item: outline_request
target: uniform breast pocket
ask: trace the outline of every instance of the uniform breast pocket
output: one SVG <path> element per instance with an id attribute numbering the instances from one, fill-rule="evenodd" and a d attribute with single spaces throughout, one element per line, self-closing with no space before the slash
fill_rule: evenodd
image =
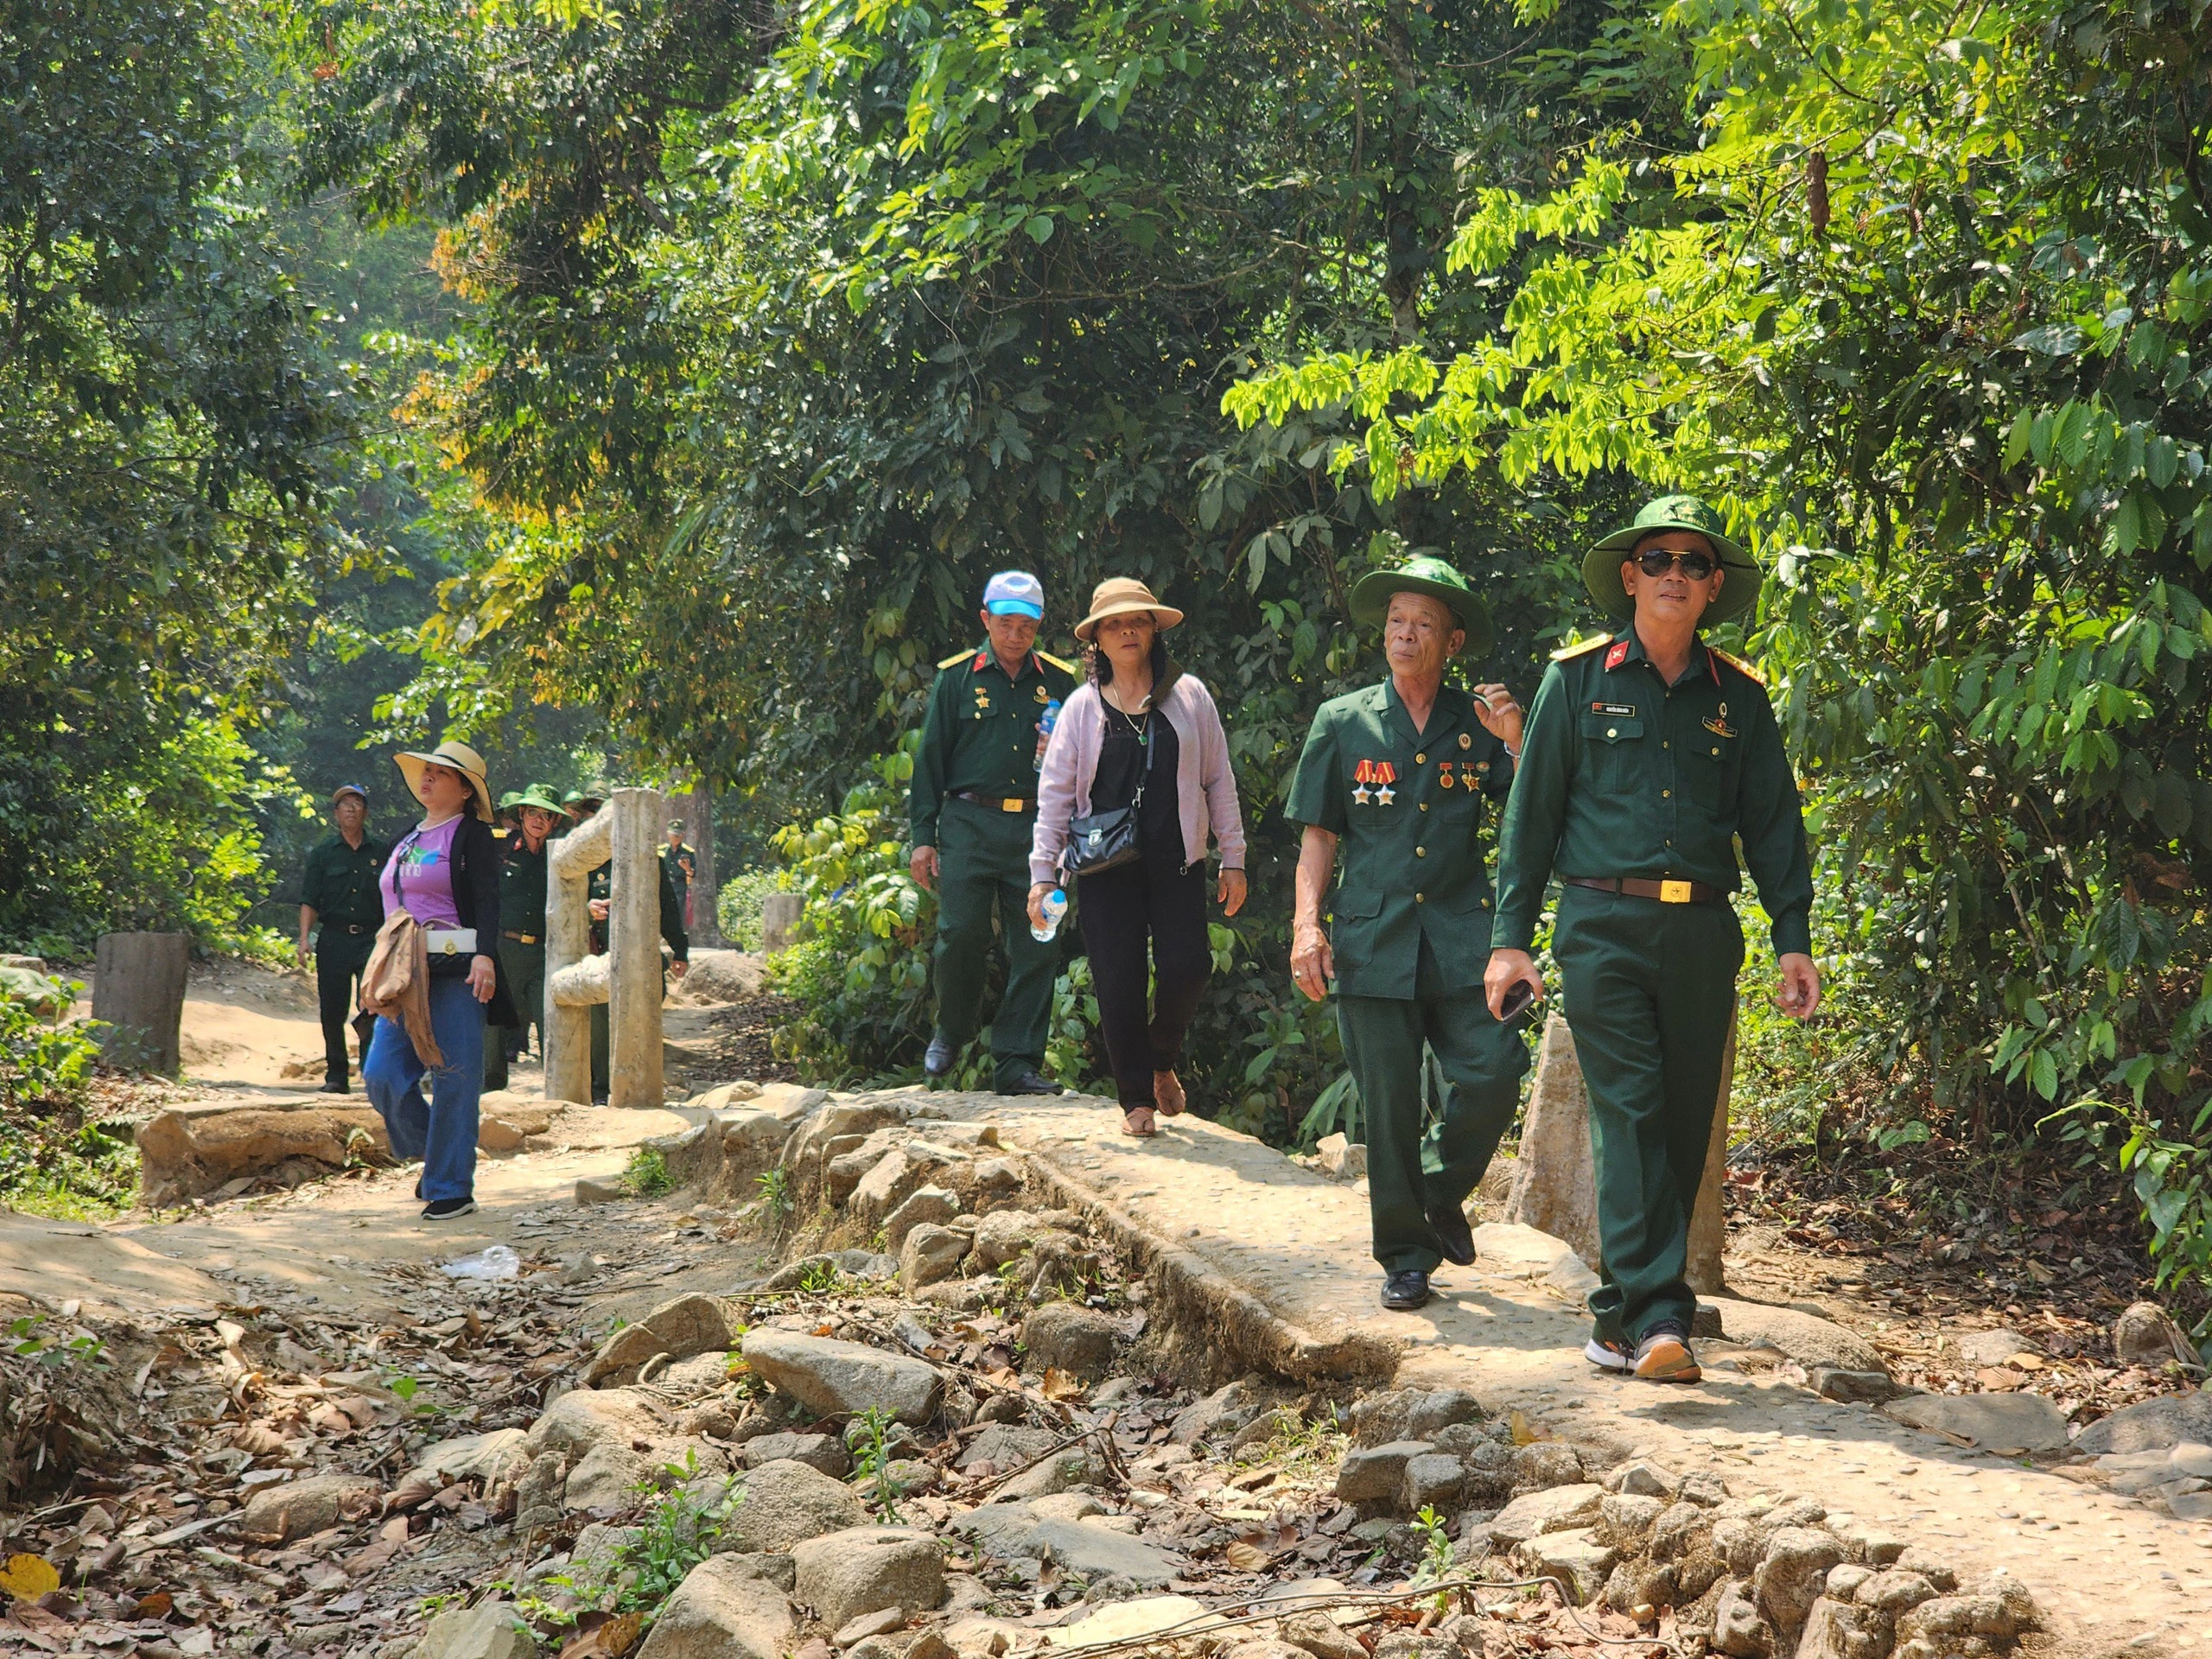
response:
<path id="1" fill-rule="evenodd" d="M 1718 818 L 1732 818 L 1739 778 L 1741 739 L 1699 729 L 1688 746 L 1690 751 L 1686 767 L 1686 782 L 1698 802 Z"/>
<path id="2" fill-rule="evenodd" d="M 1332 946 L 1340 976 L 1346 967 L 1362 968 L 1371 961 L 1382 904 L 1382 895 L 1377 892 L 1339 888 L 1332 899 Z"/>
<path id="3" fill-rule="evenodd" d="M 1602 791 L 1622 793 L 1632 792 L 1637 787 L 1643 748 L 1647 741 L 1645 720 L 1640 715 L 1624 715 L 1592 711 L 1581 715 L 1581 731 L 1588 767 L 1593 781 Z"/>

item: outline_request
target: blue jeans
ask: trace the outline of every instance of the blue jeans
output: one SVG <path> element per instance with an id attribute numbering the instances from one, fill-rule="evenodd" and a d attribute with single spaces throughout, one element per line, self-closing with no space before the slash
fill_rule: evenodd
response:
<path id="1" fill-rule="evenodd" d="M 399 1160 L 423 1159 L 423 1197 L 430 1201 L 473 1197 L 486 1032 L 486 1007 L 478 1001 L 464 977 L 434 977 L 429 981 L 429 1004 L 433 1034 L 446 1065 L 432 1073 L 432 1098 L 426 1103 L 419 1085 L 426 1070 L 402 1026 L 379 1016 L 362 1074 L 368 1098 L 385 1121 L 392 1153 Z"/>

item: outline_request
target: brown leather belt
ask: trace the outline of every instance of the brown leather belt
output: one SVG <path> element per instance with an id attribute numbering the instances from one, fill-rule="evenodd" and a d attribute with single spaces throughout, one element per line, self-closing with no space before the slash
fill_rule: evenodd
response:
<path id="1" fill-rule="evenodd" d="M 1650 880 L 1637 878 L 1594 878 L 1561 877 L 1562 883 L 1618 894 L 1656 899 L 1667 904 L 1715 904 L 1726 902 L 1727 895 L 1717 887 L 1700 882 L 1679 880 Z"/>
<path id="2" fill-rule="evenodd" d="M 527 944 L 535 944 L 541 942 L 541 936 L 531 935 L 513 931 L 503 931 L 501 937 Z"/>
<path id="3" fill-rule="evenodd" d="M 987 797 L 972 791 L 953 791 L 953 798 L 978 804 L 991 810 L 1013 814 L 1034 810 L 1038 804 L 1036 798 L 1011 798 Z"/>

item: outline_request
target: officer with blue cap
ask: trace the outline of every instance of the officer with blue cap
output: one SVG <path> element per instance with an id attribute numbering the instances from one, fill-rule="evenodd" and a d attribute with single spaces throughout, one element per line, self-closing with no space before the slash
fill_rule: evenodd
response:
<path id="1" fill-rule="evenodd" d="M 924 1065 L 931 1078 L 948 1075 L 959 1052 L 977 1033 L 996 921 L 1007 956 L 1007 983 L 991 1026 L 995 1090 L 1003 1094 L 1057 1094 L 1062 1090 L 1041 1071 L 1060 947 L 1033 938 L 1027 919 L 1028 855 L 1037 810 L 1038 775 L 1052 720 L 1075 685 L 1074 666 L 1033 648 L 1044 612 L 1044 590 L 1037 576 L 1008 569 L 989 578 L 980 614 L 987 639 L 943 660 L 929 704 L 911 789 L 912 874 L 938 895 L 938 932 L 933 962 L 938 1014 Z"/>

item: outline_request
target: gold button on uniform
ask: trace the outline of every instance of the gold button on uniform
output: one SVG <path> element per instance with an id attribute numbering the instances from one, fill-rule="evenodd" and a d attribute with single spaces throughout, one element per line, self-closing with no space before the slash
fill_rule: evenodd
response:
<path id="1" fill-rule="evenodd" d="M 1671 790 L 1662 790 L 1662 799 L 1671 798 Z"/>
<path id="2" fill-rule="evenodd" d="M 1416 857 L 1426 857 L 1426 848 L 1417 846 L 1415 849 Z"/>
<path id="3" fill-rule="evenodd" d="M 1416 764 L 1425 764 L 1427 758 L 1425 753 L 1417 753 L 1415 759 Z"/>
<path id="4" fill-rule="evenodd" d="M 1420 810 L 1425 812 L 1429 810 L 1429 804 L 1425 802 L 1420 803 Z"/>

